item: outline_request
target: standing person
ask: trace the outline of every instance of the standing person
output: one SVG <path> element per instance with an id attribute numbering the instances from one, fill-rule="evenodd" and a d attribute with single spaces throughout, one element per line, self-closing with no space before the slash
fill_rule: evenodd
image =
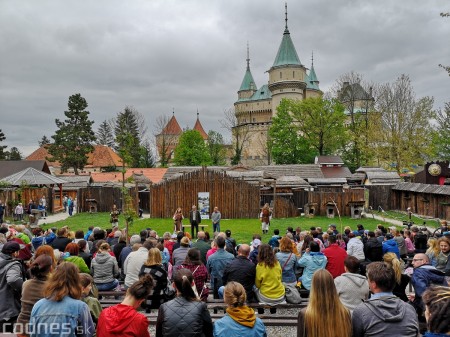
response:
<path id="1" fill-rule="evenodd" d="M 184 218 L 181 207 L 178 207 L 175 212 L 173 216 L 174 224 L 174 228 L 173 232 L 176 233 L 182 230 L 182 221 Z"/>
<path id="2" fill-rule="evenodd" d="M 97 252 L 96 256 L 92 259 L 91 264 L 91 275 L 93 276 L 96 287 L 101 291 L 106 291 L 115 289 L 119 285 L 119 281 L 115 278 L 119 276 L 119 272 L 117 260 L 112 256 L 110 254 L 110 248 L 109 244 L 105 242 L 101 244 Z"/>
<path id="3" fill-rule="evenodd" d="M 151 293 L 147 297 L 145 301 L 145 308 L 147 313 L 150 313 L 151 309 L 158 309 L 165 300 L 163 291 L 167 288 L 168 282 L 168 275 L 165 269 L 162 264 L 162 258 L 160 250 L 157 248 L 151 248 L 148 252 L 148 258 L 146 262 L 142 265 L 139 275 L 139 277 L 146 275 L 152 276 L 153 282 L 153 289 Z"/>
<path id="4" fill-rule="evenodd" d="M 286 303 L 285 298 L 285 288 L 282 282 L 282 271 L 280 263 L 276 259 L 272 248 L 267 244 L 262 244 L 259 248 L 258 259 L 258 263 L 256 267 L 255 292 L 256 297 L 260 303 L 271 305 L 282 304 Z M 270 313 L 275 313 L 277 308 L 270 308 Z M 258 312 L 263 313 L 264 309 L 259 308 Z"/>
<path id="5" fill-rule="evenodd" d="M 40 204 L 41 204 L 43 208 L 43 212 L 42 213 L 44 218 L 48 217 L 47 216 L 47 201 L 45 196 L 43 195 L 40 200 Z"/>
<path id="6" fill-rule="evenodd" d="M 74 207 L 73 201 L 71 197 L 69 197 L 68 200 L 68 210 L 69 216 L 72 216 L 73 215 L 73 211 Z"/>
<path id="7" fill-rule="evenodd" d="M 0 202 L 0 225 L 3 224 L 3 219 L 4 221 L 3 217 L 4 217 L 5 206 L 3 202 L 2 201 L 1 199 Z"/>
<path id="8" fill-rule="evenodd" d="M 427 323 L 427 331 L 422 337 L 448 337 L 450 334 L 450 289 L 447 287 L 432 286 L 424 292 L 423 299 L 425 306 L 425 316 Z"/>
<path id="9" fill-rule="evenodd" d="M 419 335 L 419 328 L 417 318 L 413 307 L 409 304 L 404 302 L 392 293 L 395 283 L 395 274 L 394 270 L 382 262 L 373 262 L 367 266 L 367 272 L 369 285 L 373 294 L 369 300 L 363 302 L 354 309 L 352 317 L 353 337 L 374 336 L 393 336 L 416 337 Z"/>
<path id="10" fill-rule="evenodd" d="M 322 252 L 327 258 L 327 263 L 326 268 L 333 276 L 335 278 L 339 276 L 345 272 L 344 265 L 344 261 L 347 256 L 347 252 L 337 244 L 337 238 L 333 235 L 329 235 L 329 246 Z"/>
<path id="11" fill-rule="evenodd" d="M 270 208 L 268 203 L 266 203 L 263 207 L 260 214 L 260 219 L 261 223 L 262 231 L 263 234 L 267 234 L 269 229 L 270 224 L 270 220 L 271 214 Z"/>
<path id="12" fill-rule="evenodd" d="M 211 218 L 213 226 L 213 233 L 220 232 L 220 226 L 221 214 L 217 206 L 213 208 L 215 209 L 211 215 Z"/>
<path id="13" fill-rule="evenodd" d="M 150 294 L 153 287 L 153 278 L 149 275 L 145 275 L 131 286 L 127 291 L 124 300 L 120 304 L 106 308 L 101 312 L 98 323 L 97 330 L 97 337 L 120 337 L 124 336 L 131 337 L 150 337 L 148 330 L 149 321 L 144 314 L 138 312 L 137 310 Z"/>
<path id="14" fill-rule="evenodd" d="M 359 274 L 360 270 L 360 261 L 353 256 L 348 255 L 344 261 L 345 273 L 344 273 L 333 280 L 336 287 L 337 293 L 343 305 L 352 313 L 356 306 L 365 300 L 367 300 L 369 295 L 369 286 L 366 277 Z"/>
<path id="15" fill-rule="evenodd" d="M 22 204 L 23 203 L 19 203 L 15 208 L 15 210 L 14 212 L 16 216 L 16 218 L 18 221 L 22 221 L 23 219 L 24 210 Z"/>
<path id="16" fill-rule="evenodd" d="M 66 194 L 63 198 L 64 213 L 65 212 L 67 212 L 68 200 L 68 198 Z"/>
<path id="17" fill-rule="evenodd" d="M 82 293 L 82 287 L 77 267 L 73 264 L 68 262 L 63 262 L 51 275 L 44 289 L 44 298 L 40 300 L 34 305 L 31 313 L 30 322 L 32 328 L 31 337 L 52 336 L 64 336 L 71 337 L 79 336 L 90 337 L 94 335 L 95 329 L 88 306 L 80 300 Z"/>
<path id="18" fill-rule="evenodd" d="M 311 285 L 311 290 L 308 304 L 306 308 L 301 310 L 298 315 L 298 320 L 297 337 L 348 337 L 352 336 L 351 316 L 349 310 L 341 303 L 334 284 L 332 275 L 326 270 L 317 270 L 313 277 Z M 334 322 L 334 324 L 328 324 L 324 322 Z M 323 304 L 326 300 L 326 305 Z"/>
<path id="19" fill-rule="evenodd" d="M 44 297 L 44 288 L 47 280 L 50 274 L 53 270 L 53 261 L 51 257 L 47 255 L 41 255 L 34 260 L 30 266 L 29 271 L 31 275 L 31 279 L 27 280 L 23 284 L 21 302 L 21 310 L 17 320 L 17 323 L 15 327 L 15 332 L 21 336 L 29 336 L 29 324 L 31 312 L 33 307 L 36 302 Z"/>
<path id="20" fill-rule="evenodd" d="M 199 249 L 195 248 L 190 248 L 183 263 L 177 268 L 178 270 L 183 268 L 188 269 L 191 271 L 194 278 L 196 289 L 200 299 L 205 302 L 207 301 L 209 290 L 206 284 L 208 277 L 208 272 L 206 266 L 202 263 Z"/>
<path id="21" fill-rule="evenodd" d="M 120 213 L 115 204 L 114 203 L 111 211 L 110 214 L 110 222 L 112 227 L 118 227 L 119 225 L 119 215 Z"/>
<path id="22" fill-rule="evenodd" d="M 227 304 L 226 315 L 214 323 L 214 329 L 213 333 L 214 337 L 240 337 L 244 336 L 249 337 L 263 337 L 267 336 L 266 330 L 264 324 L 261 319 L 256 317 L 254 310 L 246 305 L 247 300 L 246 296 L 246 292 L 243 286 L 239 283 L 231 281 L 224 287 L 224 302 Z"/>
<path id="23" fill-rule="evenodd" d="M 0 326 L 0 332 L 13 332 L 13 328 L 21 309 L 20 300 L 24 278 L 24 272 L 21 263 L 15 259 L 19 256 L 20 244 L 14 241 L 9 241 L 3 245 L 0 255 Z"/>
<path id="24" fill-rule="evenodd" d="M 198 226 L 201 222 L 201 217 L 200 213 L 195 205 L 193 205 L 191 210 L 190 213 L 191 234 L 191 237 L 195 238 L 194 237 L 194 228 L 195 230 L 197 235 L 198 231 Z"/>
<path id="25" fill-rule="evenodd" d="M 200 337 L 209 337 L 213 336 L 213 326 L 210 314 L 205 303 L 198 300 L 196 295 L 192 287 L 195 286 L 194 279 L 190 270 L 184 268 L 177 271 L 174 276 L 174 286 L 177 292 L 177 297 L 174 299 L 161 305 L 159 309 L 156 327 L 156 337 L 177 337 L 181 336 Z"/>

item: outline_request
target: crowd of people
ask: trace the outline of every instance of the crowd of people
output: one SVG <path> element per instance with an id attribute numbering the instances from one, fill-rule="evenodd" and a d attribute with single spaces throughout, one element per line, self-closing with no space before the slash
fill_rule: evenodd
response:
<path id="1" fill-rule="evenodd" d="M 0 332 L 14 332 L 20 336 L 76 336 L 149 336 L 147 319 L 144 312 L 157 311 L 156 336 L 266 336 L 266 329 L 258 314 L 263 314 L 266 306 L 273 315 L 279 304 L 302 302 L 301 294 L 309 297 L 308 305 L 299 312 L 298 336 L 369 336 L 374 335 L 419 336 L 419 321 L 428 322 L 429 337 L 450 333 L 450 284 L 450 238 L 445 235 L 435 240 L 425 229 L 413 226 L 410 230 L 386 229 L 381 225 L 374 231 L 367 231 L 359 224 L 355 230 L 345 227 L 341 234 L 333 223 L 324 231 L 319 227 L 288 229 L 283 236 L 277 228 L 266 244 L 260 234 L 254 234 L 251 242 L 237 243 L 230 230 L 215 232 L 212 239 L 207 231 L 197 231 L 195 240 L 190 233 L 181 231 L 182 217 L 174 216 L 174 233 L 167 232 L 160 235 L 149 228 L 131 236 L 114 224 L 106 230 L 99 227 L 73 232 L 67 227 L 44 230 L 37 228 L 30 232 L 25 225 L 12 226 L 4 225 L 0 228 Z M 127 291 L 122 303 L 103 310 L 98 298 L 98 291 Z M 213 324 L 206 302 L 210 296 L 225 300 L 227 314 Z M 190 216 L 199 221 L 198 211 L 193 208 Z M 256 313 L 247 303 L 260 303 Z M 220 230 L 220 216 L 216 216 L 215 228 Z M 410 282 L 415 293 L 405 290 Z M 324 324 L 328 321 L 341 322 L 337 324 Z"/>

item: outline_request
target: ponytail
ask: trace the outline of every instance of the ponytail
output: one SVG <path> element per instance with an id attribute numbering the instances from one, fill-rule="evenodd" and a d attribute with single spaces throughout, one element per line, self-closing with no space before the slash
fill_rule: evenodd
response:
<path id="1" fill-rule="evenodd" d="M 189 301 L 193 301 L 198 300 L 197 296 L 194 292 L 192 285 L 194 281 L 192 273 L 189 269 L 183 268 L 182 268 L 175 273 L 174 280 L 175 285 L 178 291 L 181 295 L 184 298 Z"/>

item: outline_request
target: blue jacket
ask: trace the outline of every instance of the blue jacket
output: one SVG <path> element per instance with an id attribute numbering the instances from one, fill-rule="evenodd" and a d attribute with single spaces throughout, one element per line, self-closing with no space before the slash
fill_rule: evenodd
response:
<path id="1" fill-rule="evenodd" d="M 45 298 L 38 301 L 33 307 L 30 318 L 31 332 L 30 337 L 57 337 L 55 336 L 73 337 L 77 336 L 90 337 L 94 335 L 95 329 L 88 306 L 84 302 L 65 296 L 60 302 L 54 301 Z M 80 333 L 76 334 L 78 326 Z"/>
<path id="2" fill-rule="evenodd" d="M 301 281 L 304 288 L 310 291 L 311 285 L 312 277 L 315 271 L 320 269 L 324 269 L 327 263 L 327 257 L 323 253 L 319 252 L 313 252 L 311 253 L 305 253 L 298 261 L 298 265 L 304 268 L 303 273 L 301 277 Z"/>
<path id="3" fill-rule="evenodd" d="M 411 282 L 415 290 L 415 294 L 418 296 L 422 296 L 424 291 L 432 284 L 439 285 L 447 285 L 445 278 L 445 274 L 434 267 L 430 265 L 422 265 L 422 266 L 415 268 L 412 275 Z"/>
<path id="4" fill-rule="evenodd" d="M 251 328 L 240 324 L 232 319 L 229 315 L 225 315 L 224 317 L 216 321 L 214 324 L 213 337 L 243 337 L 241 336 L 249 337 L 263 337 L 267 336 L 266 329 L 263 322 L 260 318 L 256 318 L 255 325 Z"/>
<path id="5" fill-rule="evenodd" d="M 282 282 L 287 283 L 293 283 L 297 281 L 294 269 L 296 265 L 297 261 L 297 257 L 295 254 L 291 254 L 286 252 L 278 252 L 277 254 L 276 252 L 276 257 L 279 262 L 281 267 L 282 267 Z"/>
<path id="6" fill-rule="evenodd" d="M 218 249 L 215 253 L 210 256 L 207 261 L 207 268 L 211 278 L 211 286 L 214 290 L 214 279 L 218 280 L 217 281 L 217 288 L 223 285 L 222 279 L 225 268 L 228 263 L 235 258 L 234 255 L 228 252 L 223 249 Z"/>
<path id="7" fill-rule="evenodd" d="M 400 254 L 397 242 L 393 239 L 389 239 L 389 240 L 383 242 L 382 245 L 383 255 L 389 252 L 395 253 L 396 254 L 398 259 L 400 259 Z"/>

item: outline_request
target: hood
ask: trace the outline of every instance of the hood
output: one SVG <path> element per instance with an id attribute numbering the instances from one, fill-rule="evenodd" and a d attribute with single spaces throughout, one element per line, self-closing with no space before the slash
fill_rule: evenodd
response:
<path id="1" fill-rule="evenodd" d="M 253 325 L 254 327 L 256 321 L 256 317 L 255 313 L 253 309 L 248 307 L 249 306 L 242 306 L 238 308 L 227 308 L 226 311 L 231 318 L 238 323 L 247 327 L 253 328 Z"/>
<path id="2" fill-rule="evenodd" d="M 386 241 L 383 243 L 389 246 L 393 246 L 391 247 L 396 246 L 397 248 L 397 242 L 393 239 L 391 239 Z"/>
<path id="3" fill-rule="evenodd" d="M 380 321 L 385 322 L 401 322 L 406 314 L 406 307 L 403 302 L 394 295 L 384 296 L 377 299 L 372 299 L 365 302 L 371 311 Z"/>
<path id="4" fill-rule="evenodd" d="M 352 283 L 357 287 L 362 287 L 367 280 L 366 277 L 358 274 L 350 273 L 343 273 L 341 276 L 345 278 L 345 280 Z"/>
<path id="5" fill-rule="evenodd" d="M 104 310 L 107 318 L 109 319 L 104 319 L 106 330 L 113 334 L 121 335 L 122 332 L 127 329 L 130 323 L 139 313 L 131 306 L 122 304 L 118 304 L 118 305 L 110 307 Z"/>
<path id="6" fill-rule="evenodd" d="M 421 269 L 427 270 L 427 277 L 430 281 L 430 283 L 441 284 L 442 284 L 445 276 L 445 273 L 436 269 L 434 266 L 428 265 L 423 265 L 418 268 Z"/>
<path id="7" fill-rule="evenodd" d="M 310 253 L 311 259 L 311 260 L 314 264 L 321 265 L 325 259 L 326 258 L 324 254 L 320 252 L 312 252 L 314 253 Z"/>
<path id="8" fill-rule="evenodd" d="M 102 264 L 107 262 L 111 257 L 112 256 L 108 253 L 97 253 L 95 259 L 97 263 Z"/>

